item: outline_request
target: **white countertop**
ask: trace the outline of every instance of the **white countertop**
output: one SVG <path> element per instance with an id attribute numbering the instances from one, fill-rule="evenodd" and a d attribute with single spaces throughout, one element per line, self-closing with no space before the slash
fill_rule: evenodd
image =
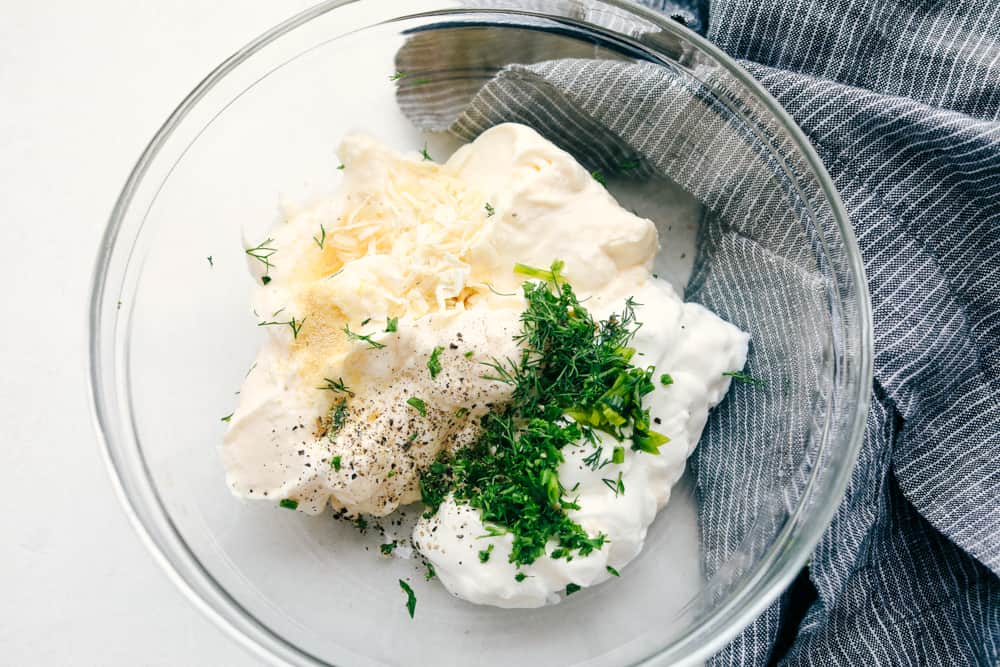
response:
<path id="1" fill-rule="evenodd" d="M 87 3 L 51 0 L 5 4 L 0 25 L 0 138 L 0 227 L 4 236 L 2 271 L 7 284 L 0 299 L 6 319 L 0 338 L 0 422 L 4 430 L 0 483 L 6 491 L 0 529 L 5 537 L 0 553 L 0 662 L 7 665 L 141 665 L 232 666 L 260 664 L 201 615 L 167 579 L 135 535 L 112 489 L 92 428 L 85 382 L 85 310 L 91 270 L 99 238 L 115 199 L 136 157 L 175 104 L 215 65 L 265 29 L 312 4 L 311 0 L 140 0 L 93 0 Z"/>

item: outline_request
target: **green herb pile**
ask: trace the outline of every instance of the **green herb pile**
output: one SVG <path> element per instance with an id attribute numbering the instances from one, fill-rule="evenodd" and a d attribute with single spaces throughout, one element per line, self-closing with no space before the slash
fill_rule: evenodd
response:
<path id="1" fill-rule="evenodd" d="M 546 544 L 553 539 L 559 544 L 549 555 L 554 558 L 582 557 L 605 545 L 606 535 L 591 537 L 565 514 L 567 509 L 578 509 L 556 475 L 563 447 L 584 440 L 598 446 L 595 430 L 604 431 L 618 440 L 632 439 L 632 448 L 653 454 L 669 439 L 650 429 L 649 411 L 642 408 L 642 398 L 653 390 L 653 368 L 637 368 L 630 363 L 636 351 L 628 345 L 639 326 L 633 309 L 638 305 L 629 299 L 622 314 L 596 323 L 560 275 L 564 264 L 555 261 L 549 271 L 517 265 L 516 272 L 542 280 L 523 284 L 527 308 L 521 317 L 522 331 L 516 339 L 523 348 L 519 360 L 493 361 L 489 377 L 514 386 L 510 402 L 482 417 L 483 434 L 475 443 L 451 455 L 442 454 L 421 477 L 420 489 L 430 517 L 448 495 L 479 510 L 491 534 L 512 533 L 514 546 L 509 560 L 519 566 L 529 564 L 545 553 Z M 614 456 L 616 464 L 624 457 Z"/>

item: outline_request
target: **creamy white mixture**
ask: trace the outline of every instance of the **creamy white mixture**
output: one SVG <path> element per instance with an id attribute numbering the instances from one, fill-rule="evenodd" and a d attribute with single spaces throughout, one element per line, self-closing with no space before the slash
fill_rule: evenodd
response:
<path id="1" fill-rule="evenodd" d="M 606 534 L 610 541 L 601 549 L 570 561 L 543 556 L 519 570 L 527 576 L 516 582 L 509 535 L 488 538 L 477 511 L 448 499 L 431 519 L 421 518 L 412 539 L 450 592 L 472 602 L 508 607 L 533 607 L 557 601 L 567 585 L 592 586 L 620 571 L 641 550 L 648 526 L 665 503 L 704 427 L 709 409 L 722 399 L 731 380 L 721 373 L 743 368 L 749 337 L 697 304 L 685 304 L 668 284 L 652 277 L 650 268 L 659 244 L 653 223 L 627 212 L 573 158 L 524 125 L 504 124 L 488 130 L 441 165 L 396 153 L 364 136 L 348 136 L 339 148 L 346 178 L 337 196 L 298 213 L 273 231 L 266 262 L 250 257 L 250 268 L 260 284 L 253 306 L 269 334 L 245 383 L 222 448 L 228 484 L 239 497 L 296 500 L 299 510 L 316 515 L 328 505 L 345 512 L 382 516 L 419 499 L 418 474 L 443 447 L 457 447 L 477 437 L 479 417 L 510 394 L 510 386 L 482 378 L 485 361 L 515 356 L 523 302 L 515 262 L 547 268 L 556 258 L 565 262 L 564 276 L 596 320 L 608 318 L 631 296 L 637 303 L 636 365 L 656 367 L 654 392 L 645 397 L 657 431 L 670 437 L 657 456 L 626 449 L 624 464 L 618 465 L 626 493 L 616 494 L 604 481 L 608 468 L 595 471 L 581 461 L 594 451 L 589 442 L 566 448 L 558 477 L 565 488 L 577 487 L 579 509 L 567 513 L 591 535 Z M 433 378 L 426 365 L 438 347 L 442 371 Z M 331 438 L 322 434 L 333 418 L 344 424 Z M 492 557 L 483 564 L 476 554 L 493 543 Z M 669 373 L 674 383 L 664 387 L 660 374 Z M 606 437 L 607 457 L 617 443 Z"/>

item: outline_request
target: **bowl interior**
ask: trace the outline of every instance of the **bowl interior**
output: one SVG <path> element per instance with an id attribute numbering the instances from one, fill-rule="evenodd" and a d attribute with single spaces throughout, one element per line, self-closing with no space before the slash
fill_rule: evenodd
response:
<path id="1" fill-rule="evenodd" d="M 660 34 L 661 43 L 626 42 L 587 23 L 519 14 L 466 11 L 378 22 L 352 5 L 318 13 L 279 30 L 255 52 L 240 54 L 174 118 L 122 200 L 116 242 L 98 283 L 97 406 L 115 467 L 143 528 L 186 588 L 257 647 L 293 663 L 386 664 L 620 664 L 703 653 L 706 641 L 696 641 L 707 626 L 730 636 L 794 569 L 775 565 L 802 523 L 817 520 L 806 505 L 830 463 L 830 448 L 850 435 L 834 407 L 849 400 L 844 368 L 858 337 L 856 315 L 844 311 L 843 240 L 829 229 L 830 203 L 812 195 L 803 207 L 802 181 L 814 176 L 770 168 L 797 149 L 765 141 L 741 91 L 712 82 L 722 67 L 674 32 Z M 718 170 L 754 174 L 756 190 L 773 191 L 792 226 L 784 243 L 795 260 L 819 277 L 807 287 L 788 281 L 783 271 L 753 267 L 752 279 L 730 277 L 707 260 L 728 238 L 711 234 L 717 216 L 699 188 L 661 174 L 609 180 L 620 202 L 657 222 L 663 244 L 656 266 L 678 289 L 723 311 L 733 291 L 752 289 L 784 294 L 781 310 L 719 313 L 755 331 L 751 365 L 767 362 L 768 386 L 756 390 L 759 403 L 769 412 L 770 463 L 737 509 L 746 519 L 736 535 L 712 533 L 709 494 L 730 493 L 706 454 L 686 476 L 649 532 L 645 548 L 620 579 L 582 592 L 552 608 L 511 611 L 476 606 L 451 598 L 437 582 L 424 583 L 420 562 L 378 557 L 382 535 L 324 517 L 312 518 L 229 496 L 217 448 L 262 334 L 248 305 L 251 287 L 242 239 L 259 239 L 288 210 L 331 194 L 341 177 L 334 148 L 345 132 L 361 130 L 400 148 L 421 148 L 442 161 L 458 143 L 453 136 L 419 131 L 399 108 L 400 82 L 392 80 L 400 50 L 417 35 L 462 41 L 469 30 L 502 44 L 531 44 L 529 61 L 569 57 L 630 63 L 651 63 L 717 103 L 721 127 L 744 140 L 753 159 L 721 160 L 694 178 L 718 180 Z M 501 56 L 475 51 L 456 56 L 432 72 L 437 82 L 457 79 L 479 86 L 519 53 L 513 49 Z M 749 438 L 729 398 L 712 415 L 706 437 L 713 456 L 743 456 Z M 418 601 L 415 619 L 407 617 L 397 579 L 413 580 Z M 765 579 L 769 592 L 750 593 Z"/>

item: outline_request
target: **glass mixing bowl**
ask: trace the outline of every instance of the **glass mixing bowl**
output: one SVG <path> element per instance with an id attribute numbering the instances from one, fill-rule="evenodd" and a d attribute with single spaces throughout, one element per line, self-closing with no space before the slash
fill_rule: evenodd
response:
<path id="1" fill-rule="evenodd" d="M 858 251 L 841 203 L 820 161 L 793 122 L 755 82 L 713 45 L 673 21 L 624 2 L 450 2 L 426 0 L 406 4 L 367 2 L 326 2 L 274 28 L 219 65 L 175 110 L 138 161 L 114 209 L 97 263 L 90 312 L 90 373 L 96 418 L 115 482 L 136 528 L 165 570 L 207 615 L 259 655 L 281 664 L 663 664 L 704 658 L 716 651 L 774 600 L 802 567 L 842 497 L 861 442 L 870 385 L 870 314 Z M 403 149 L 422 147 L 441 160 L 456 142 L 436 130 L 455 120 L 498 72 L 553 62 L 624 68 L 624 80 L 592 84 L 616 113 L 587 111 L 588 95 L 566 95 L 560 103 L 587 128 L 561 126 L 528 88 L 506 87 L 508 118 L 535 125 L 590 167 L 607 171 L 609 188 L 627 205 L 655 220 L 664 242 L 656 267 L 680 289 L 754 335 L 748 369 L 767 386 L 736 385 L 712 416 L 683 481 L 649 532 L 645 549 L 618 580 L 581 592 L 557 606 L 513 611 L 467 605 L 417 574 L 415 562 L 372 555 L 378 535 L 359 536 L 350 525 L 235 500 L 225 487 L 218 449 L 238 389 L 261 339 L 248 305 L 251 287 L 240 237 L 260 240 L 286 204 L 306 203 L 331 192 L 339 177 L 334 149 L 346 131 L 363 130 Z M 416 618 L 406 616 L 397 578 L 411 578 L 418 597 Z M 645 140 L 636 155 L 642 168 L 615 169 L 640 129 Z"/>

